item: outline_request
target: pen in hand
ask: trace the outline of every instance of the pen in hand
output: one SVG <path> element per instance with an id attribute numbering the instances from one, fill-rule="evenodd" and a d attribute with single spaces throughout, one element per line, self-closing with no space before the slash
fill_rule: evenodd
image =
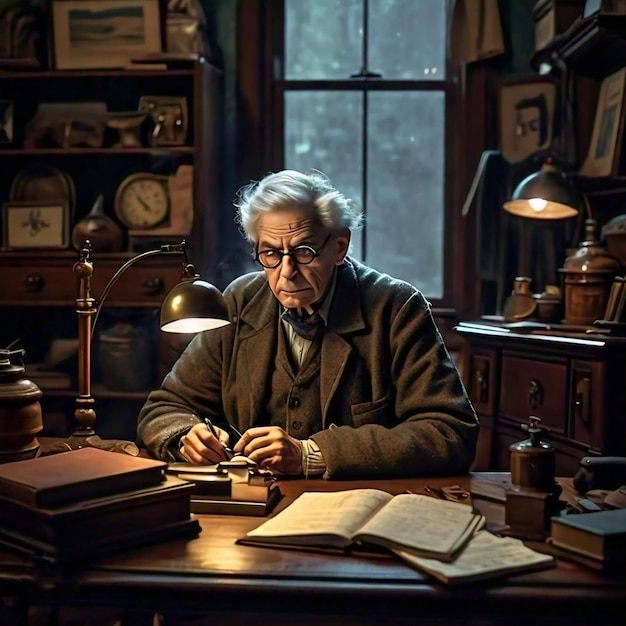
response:
<path id="1" fill-rule="evenodd" d="M 204 421 L 207 427 L 213 436 L 220 442 L 219 436 L 212 423 L 209 418 L 205 417 Z M 225 453 L 228 461 L 232 459 L 235 455 L 233 451 L 228 445 L 222 444 Z"/>

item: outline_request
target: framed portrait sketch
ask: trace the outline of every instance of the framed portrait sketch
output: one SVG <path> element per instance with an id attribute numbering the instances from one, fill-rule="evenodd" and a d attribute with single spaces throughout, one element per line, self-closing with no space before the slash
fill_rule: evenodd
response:
<path id="1" fill-rule="evenodd" d="M 598 97 L 591 141 L 586 158 L 578 172 L 584 176 L 595 177 L 616 175 L 619 163 L 621 138 L 623 134 L 624 114 L 624 94 L 626 74 L 626 68 L 622 68 L 602 81 Z"/>
<path id="2" fill-rule="evenodd" d="M 52 0 L 52 22 L 55 69 L 90 69 L 125 68 L 133 58 L 161 52 L 163 38 L 160 0 Z"/>
<path id="3" fill-rule="evenodd" d="M 548 150 L 552 144 L 554 132 L 555 109 L 557 100 L 557 84 L 551 76 L 514 77 L 501 85 L 499 95 L 499 150 L 508 162 L 515 163 L 522 161 L 536 152 Z"/>
<path id="4" fill-rule="evenodd" d="M 53 202 L 46 203 L 20 202 L 8 202 L 3 205 L 2 223 L 3 227 L 3 250 L 46 249 L 60 249 L 67 248 L 69 244 L 69 207 L 67 203 Z"/>

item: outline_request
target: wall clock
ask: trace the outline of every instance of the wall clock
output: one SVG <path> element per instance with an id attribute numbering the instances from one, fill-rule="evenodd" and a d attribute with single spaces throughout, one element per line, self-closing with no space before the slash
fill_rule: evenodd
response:
<path id="1" fill-rule="evenodd" d="M 168 181 L 168 177 L 146 172 L 131 174 L 123 180 L 117 189 L 114 200 L 114 210 L 119 221 L 131 230 L 148 231 L 157 227 L 170 218 L 171 204 Z"/>

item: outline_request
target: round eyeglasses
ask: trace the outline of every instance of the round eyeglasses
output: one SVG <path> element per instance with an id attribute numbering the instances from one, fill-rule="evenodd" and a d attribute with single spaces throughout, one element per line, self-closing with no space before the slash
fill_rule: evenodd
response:
<path id="1" fill-rule="evenodd" d="M 255 258 L 263 267 L 270 269 L 277 268 L 282 262 L 284 256 L 288 256 L 292 258 L 294 262 L 300 265 L 309 265 L 313 260 L 319 256 L 330 239 L 331 235 L 329 234 L 321 246 L 317 250 L 307 245 L 300 245 L 286 252 L 279 249 L 269 248 L 257 252 Z"/>

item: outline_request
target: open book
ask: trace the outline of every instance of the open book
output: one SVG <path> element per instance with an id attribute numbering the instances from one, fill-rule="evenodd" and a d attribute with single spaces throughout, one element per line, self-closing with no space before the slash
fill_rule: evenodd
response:
<path id="1" fill-rule="evenodd" d="M 450 561 L 484 523 L 484 517 L 466 504 L 451 502 L 416 494 L 392 495 L 379 489 L 355 489 L 335 492 L 305 492 L 285 509 L 245 535 L 237 543 L 282 546 L 294 546 L 345 549 L 368 545 L 390 549 L 401 549 L 414 555 Z"/>
<path id="2" fill-rule="evenodd" d="M 404 550 L 394 550 L 394 553 L 418 570 L 428 574 L 446 583 L 463 583 L 470 582 L 553 567 L 555 563 L 554 557 L 548 554 L 540 553 L 525 546 L 521 540 L 510 537 L 497 537 L 484 529 L 475 534 L 453 562 L 449 563 L 434 559 L 418 557 Z"/>

